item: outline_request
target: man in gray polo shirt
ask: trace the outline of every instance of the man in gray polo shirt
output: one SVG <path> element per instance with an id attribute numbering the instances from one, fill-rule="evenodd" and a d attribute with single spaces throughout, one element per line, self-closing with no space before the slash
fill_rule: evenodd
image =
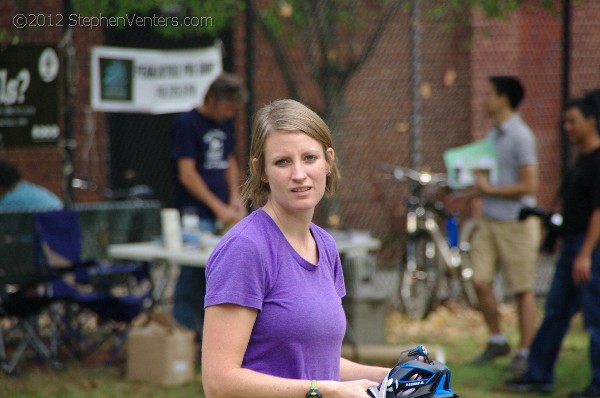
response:
<path id="1" fill-rule="evenodd" d="M 510 353 L 510 346 L 501 330 L 498 305 L 493 288 L 494 278 L 498 271 L 502 272 L 507 286 L 516 297 L 520 334 L 519 347 L 511 363 L 511 368 L 515 374 L 524 370 L 536 323 L 536 309 L 533 288 L 535 269 L 541 234 L 540 221 L 535 216 L 519 222 L 518 217 L 521 208 L 536 205 L 535 193 L 538 187 L 538 164 L 535 137 L 516 110 L 524 97 L 524 88 L 517 78 L 507 76 L 494 76 L 489 78 L 488 91 L 485 100 L 485 111 L 494 121 L 495 125 L 486 136 L 494 143 L 498 168 L 497 181 L 492 184 L 484 174 L 477 174 L 475 188 L 482 198 L 483 204 L 479 230 L 473 242 L 472 255 L 474 274 L 474 283 L 479 301 L 479 308 L 487 325 L 490 335 L 486 349 L 473 363 L 482 364 Z"/>

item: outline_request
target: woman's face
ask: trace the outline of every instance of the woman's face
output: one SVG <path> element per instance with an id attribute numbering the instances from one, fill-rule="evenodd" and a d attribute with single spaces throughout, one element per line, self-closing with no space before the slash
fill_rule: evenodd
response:
<path id="1" fill-rule="evenodd" d="M 330 166 L 327 160 L 321 144 L 314 139 L 303 133 L 295 132 L 276 132 L 269 135 L 265 144 L 265 168 L 263 178 L 270 185 L 270 193 L 268 199 L 269 204 L 283 210 L 294 211 L 313 210 L 325 193 L 326 181 L 326 175 L 330 170 Z M 335 153 L 332 148 L 328 148 L 327 152 L 332 161 Z"/>

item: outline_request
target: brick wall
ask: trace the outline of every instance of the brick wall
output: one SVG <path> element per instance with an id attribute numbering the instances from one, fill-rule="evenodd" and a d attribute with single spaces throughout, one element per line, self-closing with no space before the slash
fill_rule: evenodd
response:
<path id="1" fill-rule="evenodd" d="M 57 45 L 61 41 L 64 32 L 62 27 L 27 27 L 23 29 L 15 28 L 12 21 L 13 16 L 19 13 L 27 15 L 32 14 L 45 14 L 48 25 L 51 18 L 56 23 L 58 15 L 63 12 L 62 2 L 47 0 L 5 0 L 0 3 L 0 29 L 3 33 L 0 44 L 48 44 Z M 84 149 L 88 141 L 85 137 L 85 111 L 89 104 L 89 50 L 91 46 L 101 44 L 103 40 L 102 30 L 77 27 L 73 29 L 73 41 L 75 52 L 74 74 L 73 127 L 74 137 L 78 145 L 75 151 L 75 170 L 81 170 L 81 157 L 85 156 Z M 0 157 L 14 162 L 19 166 L 23 178 L 45 186 L 63 199 L 62 165 L 63 161 L 63 152 L 60 146 L 0 149 Z M 99 165 L 104 165 L 105 134 L 102 114 L 94 116 L 93 128 L 95 141 L 94 150 L 98 151 Z M 59 99 L 60 103 L 64 103 L 64 75 L 61 73 Z M 64 107 L 61 106 L 59 119 L 61 127 L 61 137 L 64 137 Z M 98 196 L 82 194 L 77 199 L 81 201 L 99 200 Z M 103 171 L 102 174 L 93 177 L 100 181 L 104 179 Z M 64 51 L 59 49 L 59 56 L 63 63 Z"/>
<path id="2" fill-rule="evenodd" d="M 526 7 L 502 20 L 487 20 L 477 13 L 471 14 L 471 26 L 446 29 L 424 17 L 421 53 L 423 163 L 435 171 L 443 171 L 442 154 L 444 150 L 482 136 L 491 124 L 482 111 L 481 102 L 487 77 L 492 74 L 508 73 L 520 76 L 527 87 L 527 97 L 522 106 L 522 114 L 538 138 L 542 184 L 540 192 L 540 204 L 549 205 L 560 177 L 560 154 L 559 141 L 561 65 L 561 17 L 539 8 Z M 376 173 L 376 163 L 381 162 L 408 165 L 411 99 L 410 82 L 410 22 L 406 10 L 402 9 L 393 16 L 370 59 L 349 83 L 344 100 L 346 111 L 336 148 L 343 176 L 341 183 L 342 226 L 389 231 L 402 213 L 405 187 L 383 179 Z M 103 113 L 92 114 L 92 130 L 86 130 L 85 116 L 89 101 L 89 51 L 91 46 L 104 43 L 102 29 L 75 28 L 73 37 L 76 51 L 74 118 L 74 134 L 78 145 L 75 151 L 75 169 L 83 175 L 91 155 L 97 162 L 96 174 L 89 177 L 105 183 L 109 161 L 106 127 Z M 571 93 L 578 94 L 600 85 L 600 3 L 592 0 L 574 1 L 572 17 Z M 2 43 L 59 43 L 63 33 L 61 28 L 14 29 L 11 18 L 16 13 L 60 13 L 62 5 L 53 1 L 8 0 L 0 3 L 0 27 L 3 31 Z M 17 161 L 26 178 L 46 186 L 61 196 L 61 149 L 56 147 L 0 150 L 0 157 Z M 256 28 L 254 63 L 255 109 L 272 100 L 290 96 L 271 49 L 260 31 Z M 301 44 L 284 48 L 299 88 L 301 99 L 319 113 L 324 113 L 324 102 L 319 86 L 310 78 Z M 233 33 L 234 68 L 236 73 L 245 76 L 245 15 L 240 15 Z M 238 121 L 238 156 L 243 167 L 247 164 L 245 141 L 248 121 L 243 114 Z M 76 201 L 98 200 L 98 198 L 79 192 Z M 92 132 L 95 143 L 92 152 L 85 151 L 89 142 L 88 132 Z M 423 0 L 425 11 L 431 3 Z M 260 7 L 272 3 L 263 0 Z"/>
<path id="3" fill-rule="evenodd" d="M 435 171 L 443 171 L 442 153 L 446 149 L 483 136 L 492 123 L 482 112 L 482 101 L 488 75 L 511 74 L 519 76 L 527 88 L 527 97 L 521 108 L 522 115 L 532 128 L 538 140 L 541 175 L 540 203 L 545 206 L 551 202 L 560 179 L 560 152 L 559 131 L 561 95 L 561 17 L 539 7 L 523 7 L 520 11 L 500 20 L 488 20 L 478 13 L 472 13 L 470 28 L 458 27 L 449 30 L 424 18 L 421 59 L 422 63 L 421 77 L 424 88 L 422 102 L 422 163 Z M 404 188 L 379 179 L 375 172 L 376 162 L 409 164 L 409 140 L 411 99 L 410 88 L 409 19 L 406 12 L 399 12 L 394 17 L 370 60 L 349 84 L 345 98 L 347 110 L 342 129 L 343 139 L 337 146 L 343 177 L 340 195 L 343 203 L 342 221 L 344 226 L 382 230 L 390 229 L 390 215 L 401 215 L 403 198 L 406 192 Z M 573 87 L 598 85 L 590 71 L 600 61 L 599 51 L 593 51 L 599 23 L 588 15 L 598 12 L 598 4 L 589 1 L 577 4 L 573 16 Z M 269 46 L 260 34 L 256 38 L 255 59 L 256 106 L 287 95 L 283 79 Z M 302 48 L 286 49 L 295 68 L 292 72 L 299 77 L 302 99 L 320 113 L 323 109 L 319 93 L 303 67 Z M 588 72 L 582 84 L 577 77 L 586 63 Z M 588 14 L 585 25 L 580 22 Z M 423 2 L 425 10 L 430 2 Z"/>
<path id="4" fill-rule="evenodd" d="M 473 15 L 474 36 L 471 60 L 473 95 L 471 99 L 472 119 L 472 133 L 475 138 L 482 137 L 491 126 L 491 120 L 482 113 L 485 89 L 490 75 L 505 74 L 518 76 L 522 81 L 526 90 L 526 96 L 519 110 L 524 120 L 532 129 L 537 139 L 540 168 L 540 183 L 539 200 L 542 205 L 549 205 L 555 193 L 560 176 L 560 159 L 559 122 L 561 99 L 561 32 L 562 26 L 560 16 L 553 15 L 548 11 L 538 8 L 524 7 L 521 11 L 504 20 L 496 21 L 484 20 L 480 14 Z"/>

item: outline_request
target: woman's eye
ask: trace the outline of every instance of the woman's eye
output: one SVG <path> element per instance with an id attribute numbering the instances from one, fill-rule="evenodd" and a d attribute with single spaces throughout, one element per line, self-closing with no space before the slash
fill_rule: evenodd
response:
<path id="1" fill-rule="evenodd" d="M 287 160 L 285 159 L 280 159 L 275 162 L 275 165 L 282 166 L 280 165 L 285 165 L 287 162 Z"/>
<path id="2" fill-rule="evenodd" d="M 306 158 L 306 160 L 310 161 L 314 161 L 317 160 L 317 156 L 315 155 L 307 155 Z"/>

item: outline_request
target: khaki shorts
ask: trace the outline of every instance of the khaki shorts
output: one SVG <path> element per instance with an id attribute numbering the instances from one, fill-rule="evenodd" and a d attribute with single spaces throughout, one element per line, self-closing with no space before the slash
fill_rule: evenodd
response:
<path id="1" fill-rule="evenodd" d="M 497 221 L 482 217 L 478 221 L 478 228 L 472 243 L 471 257 L 474 274 L 474 278 L 480 281 L 492 283 L 497 272 L 502 271 L 505 282 L 512 293 L 522 293 L 533 289 L 536 265 L 541 239 L 541 221 L 536 217 L 530 217 L 524 221 Z"/>

